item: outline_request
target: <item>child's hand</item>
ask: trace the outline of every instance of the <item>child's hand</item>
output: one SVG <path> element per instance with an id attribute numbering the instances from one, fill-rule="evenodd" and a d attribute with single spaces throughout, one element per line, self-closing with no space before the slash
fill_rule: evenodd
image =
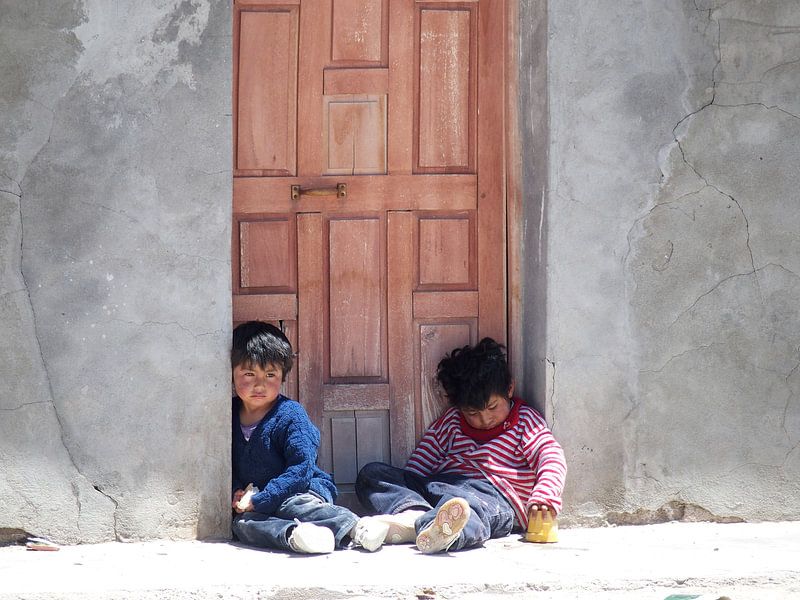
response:
<path id="1" fill-rule="evenodd" d="M 239 500 L 241 500 L 244 495 L 244 490 L 239 489 L 234 492 L 233 493 L 233 500 L 231 500 L 231 508 L 235 510 L 236 510 L 236 505 L 239 504 Z"/>
<path id="2" fill-rule="evenodd" d="M 258 488 L 253 486 L 253 484 L 249 484 L 245 490 L 238 489 L 233 493 L 232 506 L 233 510 L 238 513 L 251 512 L 255 510 L 251 500 L 253 495 L 258 492 Z"/>
<path id="3" fill-rule="evenodd" d="M 241 500 L 245 494 L 245 490 L 238 489 L 234 493 L 232 501 L 232 509 L 237 513 L 251 512 L 255 510 L 251 500 L 249 501 L 246 507 L 242 508 L 240 505 Z"/>
<path id="4" fill-rule="evenodd" d="M 555 510 L 551 507 L 547 505 L 543 504 L 535 504 L 530 506 L 528 513 L 529 520 L 533 519 L 536 513 L 540 510 L 545 510 L 550 513 L 550 516 L 554 519 L 556 518 L 556 514 Z"/>

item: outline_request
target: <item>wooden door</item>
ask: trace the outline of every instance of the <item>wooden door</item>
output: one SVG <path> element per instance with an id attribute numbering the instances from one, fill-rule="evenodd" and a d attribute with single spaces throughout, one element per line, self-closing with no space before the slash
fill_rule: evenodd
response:
<path id="1" fill-rule="evenodd" d="M 439 414 L 444 404 L 434 385 L 435 367 L 445 351 L 487 336 L 506 341 L 506 249 L 504 159 L 504 1 L 422 2 L 411 0 L 236 0 L 234 7 L 234 122 L 233 310 L 235 322 L 258 318 L 282 324 L 297 350 L 297 372 L 289 387 L 324 433 L 320 462 L 347 496 L 360 466 L 375 459 L 402 466 L 425 427 Z"/>

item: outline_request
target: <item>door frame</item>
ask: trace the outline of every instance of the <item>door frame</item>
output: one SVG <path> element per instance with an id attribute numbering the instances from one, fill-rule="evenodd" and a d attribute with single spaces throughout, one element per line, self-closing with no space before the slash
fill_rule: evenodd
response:
<path id="1" fill-rule="evenodd" d="M 505 115 L 506 147 L 507 280 L 508 290 L 508 354 L 510 367 L 516 381 L 518 394 L 543 414 L 548 421 L 552 419 L 552 364 L 547 357 L 547 198 L 549 191 L 549 152 L 547 52 L 548 22 L 548 0 L 531 0 L 523 4 L 516 0 L 506 0 L 506 90 Z"/>
<path id="2" fill-rule="evenodd" d="M 519 10 L 519 0 L 506 0 L 505 8 L 506 12 L 505 58 L 504 63 L 505 75 L 505 112 L 503 121 L 505 132 L 506 241 L 507 265 L 507 346 L 509 365 L 517 384 L 517 393 L 523 397 L 527 391 L 524 346 L 524 292 L 522 266 L 523 230 L 523 196 L 521 182 L 522 166 L 522 138 L 520 134 L 519 107 Z"/>
<path id="3" fill-rule="evenodd" d="M 545 281 L 543 270 L 546 265 L 545 222 L 545 198 L 547 187 L 547 81 L 546 66 L 547 0 L 532 0 L 527 9 L 520 6 L 519 0 L 504 0 L 504 97 L 503 116 L 504 136 L 503 151 L 506 230 L 506 335 L 509 362 L 520 395 L 545 412 L 544 402 L 547 390 L 544 346 L 545 332 Z M 521 121 L 520 76 L 527 81 L 530 77 L 542 90 L 534 102 L 525 105 L 525 119 Z M 537 158 L 533 164 L 534 175 L 528 177 L 523 168 L 524 151 L 535 145 Z M 234 99 L 237 64 L 233 60 L 233 77 L 230 81 L 230 96 Z M 531 269 L 523 270 L 524 257 L 537 263 L 531 276 Z M 235 167 L 236 131 L 232 128 L 233 141 L 231 164 Z M 534 41 L 532 48 L 520 48 L 521 40 L 529 37 Z M 521 74 L 520 54 L 532 73 Z M 526 26 L 525 37 L 520 34 L 520 19 Z M 531 225 L 526 233 L 522 226 L 526 218 Z M 233 36 L 237 35 L 236 24 L 232 22 Z M 520 10 L 525 10 L 527 15 L 520 15 Z M 523 130 L 523 125 L 528 126 L 530 131 Z"/>

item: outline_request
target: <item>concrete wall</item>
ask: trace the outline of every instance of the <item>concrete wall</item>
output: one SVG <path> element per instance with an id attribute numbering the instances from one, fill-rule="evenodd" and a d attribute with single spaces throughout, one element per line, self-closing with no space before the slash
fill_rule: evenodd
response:
<path id="1" fill-rule="evenodd" d="M 100 0 L 0 0 L 0 382 L 0 536 L 11 537 L 25 531 L 65 541 L 228 535 L 229 456 L 230 222 L 230 5 L 224 0 L 145 0 L 113 3 Z"/>
<path id="2" fill-rule="evenodd" d="M 800 131 L 800 3 L 781 0 L 611 0 L 548 3 L 549 176 L 545 217 L 547 268 L 526 281 L 529 298 L 546 289 L 545 363 L 538 357 L 531 381 L 544 382 L 545 398 L 538 397 L 567 452 L 570 467 L 566 518 L 574 522 L 632 522 L 667 518 L 800 519 Z M 540 188 L 527 188 L 526 256 L 536 263 Z M 520 85 L 523 101 L 540 93 Z M 529 130 L 524 132 L 529 148 L 538 142 Z M 521 2 L 523 12 L 535 3 Z"/>
<path id="3" fill-rule="evenodd" d="M 592 523 L 704 517 L 723 520 L 800 518 L 800 211 L 798 207 L 800 134 L 800 4 L 776 0 L 604 0 L 579 2 L 520 0 L 520 131 L 523 144 L 525 353 L 521 387 L 546 413 L 567 452 L 570 468 L 565 521 Z M 227 531 L 230 297 L 230 5 L 226 0 L 169 0 L 107 3 L 100 0 L 0 0 L 0 497 L 0 539 L 26 531 L 66 541 L 226 535 Z"/>

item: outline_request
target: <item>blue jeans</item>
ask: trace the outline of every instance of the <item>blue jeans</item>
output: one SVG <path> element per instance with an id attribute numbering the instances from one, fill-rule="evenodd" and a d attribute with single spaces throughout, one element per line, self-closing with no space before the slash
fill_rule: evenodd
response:
<path id="1" fill-rule="evenodd" d="M 253 546 L 275 548 L 288 551 L 293 551 L 287 540 L 296 524 L 294 519 L 329 528 L 333 532 L 337 548 L 344 547 L 349 541 L 348 535 L 358 520 L 357 516 L 347 508 L 330 503 L 311 492 L 307 492 L 294 495 L 285 500 L 272 516 L 256 512 L 248 512 L 236 515 L 233 520 L 232 529 L 237 539 L 246 544 Z"/>
<path id="2" fill-rule="evenodd" d="M 395 514 L 408 510 L 422 510 L 426 512 L 416 520 L 415 527 L 417 534 L 434 520 L 438 509 L 443 503 L 454 497 L 462 498 L 468 502 L 471 512 L 468 522 L 449 550 L 460 550 L 482 545 L 487 539 L 508 536 L 514 528 L 515 515 L 511 506 L 503 496 L 489 481 L 452 474 L 438 474 L 431 477 L 423 477 L 406 470 L 382 463 L 374 462 L 364 466 L 357 476 L 356 489 L 359 500 L 369 510 L 377 514 Z"/>

